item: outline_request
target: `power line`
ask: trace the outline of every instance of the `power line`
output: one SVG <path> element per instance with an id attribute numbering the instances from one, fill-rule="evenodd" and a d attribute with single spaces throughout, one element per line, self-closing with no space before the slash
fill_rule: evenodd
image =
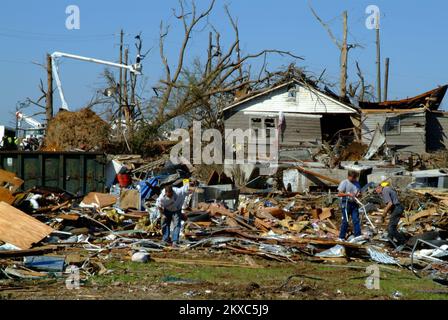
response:
<path id="1" fill-rule="evenodd" d="M 27 34 L 17 34 L 2 32 L 0 32 L 0 37 L 22 40 L 41 41 L 67 42 L 80 42 L 99 41 L 103 41 L 111 39 L 116 36 L 114 34 L 100 35 L 87 35 L 83 36 L 65 35 L 54 35 L 50 36 Z"/>
<path id="2" fill-rule="evenodd" d="M 80 35 L 56 34 L 48 33 L 36 32 L 20 30 L 7 28 L 0 28 L 0 30 L 2 30 L 6 32 L 17 33 L 27 34 L 31 35 L 47 37 L 66 37 L 68 36 L 82 38 L 89 38 L 106 37 L 115 36 L 115 34 L 109 34 L 111 33 L 104 34 L 100 34 Z"/>
<path id="3" fill-rule="evenodd" d="M 0 37 L 19 40 L 37 41 L 54 42 L 82 42 L 103 41 L 108 41 L 113 38 L 108 38 L 88 39 L 58 39 L 40 38 L 36 38 L 21 36 L 13 36 L 1 33 L 0 32 Z"/>
<path id="4" fill-rule="evenodd" d="M 29 62 L 16 60 L 0 59 L 0 62 L 9 63 L 24 64 L 32 64 L 32 62 Z"/>

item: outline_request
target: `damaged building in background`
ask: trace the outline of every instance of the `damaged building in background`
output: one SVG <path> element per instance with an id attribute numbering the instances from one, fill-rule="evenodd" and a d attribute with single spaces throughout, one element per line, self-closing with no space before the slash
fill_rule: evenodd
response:
<path id="1" fill-rule="evenodd" d="M 384 135 L 387 146 L 393 151 L 399 153 L 409 152 L 414 153 L 423 153 L 447 149 L 447 145 L 448 113 L 438 110 L 447 91 L 448 85 L 443 86 L 412 98 L 378 103 L 372 102 L 359 102 L 359 108 L 347 101 L 341 102 L 339 98 L 329 92 L 325 92 L 313 85 L 299 80 L 293 80 L 242 98 L 223 110 L 225 129 L 252 129 L 256 135 L 262 130 L 279 129 L 279 146 L 281 155 L 286 150 L 306 148 L 318 148 L 323 142 L 334 143 L 338 133 L 345 132 L 357 139 L 356 130 L 361 133 L 361 144 L 370 145 L 377 129 Z"/>
<path id="2" fill-rule="evenodd" d="M 281 132 L 279 136 L 279 143 L 280 149 L 284 149 L 301 147 L 312 148 L 318 147 L 324 141 L 329 141 L 341 130 L 354 128 L 352 117 L 357 116 L 359 110 L 349 104 L 339 101 L 332 95 L 323 92 L 314 85 L 300 80 L 293 80 L 265 90 L 256 94 L 249 95 L 237 101 L 223 110 L 225 129 L 253 129 L 256 134 L 262 130 L 275 129 L 281 126 Z M 285 119 L 280 119 L 281 115 Z"/>
<path id="3" fill-rule="evenodd" d="M 296 192 L 303 192 L 307 190 L 334 188 L 346 175 L 349 169 L 360 171 L 363 182 L 368 183 L 367 175 L 371 173 L 375 163 L 365 161 L 380 160 L 386 161 L 385 166 L 397 156 L 406 159 L 412 155 L 418 155 L 447 149 L 448 113 L 438 111 L 448 87 L 447 85 L 412 98 L 379 103 L 361 102 L 357 105 L 326 90 L 319 89 L 315 84 L 300 80 L 293 80 L 244 96 L 223 110 L 225 129 L 252 129 L 251 134 L 261 137 L 260 132 L 268 134 L 270 129 L 278 131 L 279 167 L 284 170 L 283 179 L 285 189 Z M 257 164 L 251 163 L 239 164 L 238 169 L 244 173 L 247 182 L 257 178 L 258 168 L 268 165 L 257 155 L 251 155 L 255 148 L 250 149 L 246 144 L 235 148 L 246 148 L 246 155 L 258 160 Z M 226 173 L 231 175 L 236 166 L 232 164 L 226 167 Z M 402 182 L 408 184 L 416 181 L 409 176 Z M 267 145 L 278 142 L 268 136 Z M 384 169 L 373 171 L 381 176 L 385 174 Z M 255 139 L 253 143 L 261 143 Z M 357 165 L 362 162 L 367 165 Z"/>
<path id="4" fill-rule="evenodd" d="M 356 135 L 354 123 L 359 123 L 359 110 L 348 102 L 342 102 L 333 94 L 322 90 L 312 81 L 295 79 L 278 84 L 264 90 L 251 93 L 241 98 L 223 110 L 223 117 L 226 130 L 251 130 L 253 141 L 235 141 L 234 148 L 238 150 L 245 150 L 246 158 L 257 159 L 258 163 L 238 164 L 238 168 L 247 181 L 255 179 L 258 175 L 258 169 L 272 164 L 271 158 L 277 156 L 269 150 L 271 143 L 278 144 L 278 162 L 282 168 L 293 166 L 299 161 L 313 161 L 313 155 L 320 150 L 323 143 L 332 143 L 341 131 L 352 141 Z M 260 140 L 255 139 L 266 136 L 266 154 L 268 161 L 261 158 L 258 152 L 260 147 Z M 232 176 L 236 166 L 232 164 L 226 166 L 226 173 Z M 277 133 L 278 141 L 271 141 L 277 137 L 269 136 L 274 129 Z M 259 144 L 254 148 L 251 144 Z"/>
<path id="5" fill-rule="evenodd" d="M 379 103 L 364 102 L 360 102 L 361 112 L 361 122 L 362 142 L 369 145 L 375 137 L 375 132 L 379 131 L 385 136 L 385 142 L 390 149 L 400 154 L 404 154 L 415 153 L 420 154 L 433 151 L 444 150 L 447 148 L 448 114 L 438 110 L 447 91 L 448 85 L 446 85 L 412 98 L 394 101 L 387 101 Z"/>

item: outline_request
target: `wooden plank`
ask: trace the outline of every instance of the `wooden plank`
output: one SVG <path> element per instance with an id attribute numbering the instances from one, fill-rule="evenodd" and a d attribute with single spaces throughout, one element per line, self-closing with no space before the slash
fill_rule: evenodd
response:
<path id="1" fill-rule="evenodd" d="M 15 198 L 11 192 L 7 189 L 2 187 L 0 187 L 0 201 L 2 201 L 7 203 L 11 205 L 14 203 L 15 199 Z"/>
<path id="2" fill-rule="evenodd" d="M 44 224 L 32 217 L 4 202 L 0 202 L 0 240 L 4 242 L 12 244 L 22 249 L 27 249 L 31 248 L 33 244 L 37 243 L 54 231 L 52 228 Z"/>
<path id="3" fill-rule="evenodd" d="M 80 216 L 76 214 L 60 214 L 56 216 L 56 218 L 70 221 L 75 221 L 79 220 Z"/>
<path id="4" fill-rule="evenodd" d="M 328 227 L 324 224 L 321 224 L 320 227 L 322 230 L 333 234 L 333 235 L 338 236 L 340 232 L 339 231 L 339 230 Z"/>
<path id="5" fill-rule="evenodd" d="M 19 178 L 13 173 L 0 169 L 0 187 L 3 187 L 13 192 L 17 191 L 22 185 L 25 182 Z"/>
<path id="6" fill-rule="evenodd" d="M 122 210 L 135 209 L 140 209 L 140 193 L 136 190 L 123 190 L 120 196 L 120 207 Z"/>
<path id="7" fill-rule="evenodd" d="M 431 209 L 423 210 L 409 217 L 407 222 L 410 224 L 414 223 L 415 221 L 424 217 L 426 217 L 437 214 L 437 209 L 435 208 L 429 208 Z"/>
<path id="8" fill-rule="evenodd" d="M 114 205 L 117 201 L 117 197 L 113 195 L 102 193 L 92 192 L 85 196 L 82 202 L 83 204 L 88 205 L 96 205 L 100 207 L 101 208 L 108 207 Z"/>
<path id="9" fill-rule="evenodd" d="M 312 171 L 299 166 L 295 168 L 301 172 L 302 173 L 308 175 L 314 176 L 322 180 L 332 183 L 336 185 L 339 185 L 340 181 L 336 179 L 323 175 L 319 173 L 315 172 Z"/>
<path id="10" fill-rule="evenodd" d="M 320 221 L 321 220 L 324 220 L 332 217 L 333 213 L 334 213 L 334 209 L 332 208 L 322 208 L 322 212 L 319 216 Z"/>

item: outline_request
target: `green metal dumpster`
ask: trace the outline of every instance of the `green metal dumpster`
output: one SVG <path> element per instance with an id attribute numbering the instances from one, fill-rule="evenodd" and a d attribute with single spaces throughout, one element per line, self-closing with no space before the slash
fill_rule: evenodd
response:
<path id="1" fill-rule="evenodd" d="M 74 194 L 83 195 L 93 191 L 99 192 L 103 192 L 105 187 L 105 178 L 106 156 L 102 153 L 64 152 L 35 152 L 13 151 L 4 151 L 0 153 L 0 168 L 12 172 L 25 181 L 22 188 L 26 190 L 35 186 L 58 187 Z"/>

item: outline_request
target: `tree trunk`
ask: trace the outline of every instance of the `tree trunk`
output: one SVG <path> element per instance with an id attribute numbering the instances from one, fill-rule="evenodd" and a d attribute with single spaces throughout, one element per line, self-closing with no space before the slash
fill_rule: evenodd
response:
<path id="1" fill-rule="evenodd" d="M 348 57 L 347 36 L 347 24 L 348 16 L 347 11 L 344 11 L 343 16 L 343 41 L 341 51 L 341 66 L 340 87 L 340 97 L 341 99 L 345 99 L 347 90 L 347 63 Z"/>
<path id="2" fill-rule="evenodd" d="M 47 82 L 46 103 L 46 116 L 47 126 L 49 122 L 53 117 L 53 81 L 52 64 L 52 60 L 51 56 L 47 53 Z"/>

